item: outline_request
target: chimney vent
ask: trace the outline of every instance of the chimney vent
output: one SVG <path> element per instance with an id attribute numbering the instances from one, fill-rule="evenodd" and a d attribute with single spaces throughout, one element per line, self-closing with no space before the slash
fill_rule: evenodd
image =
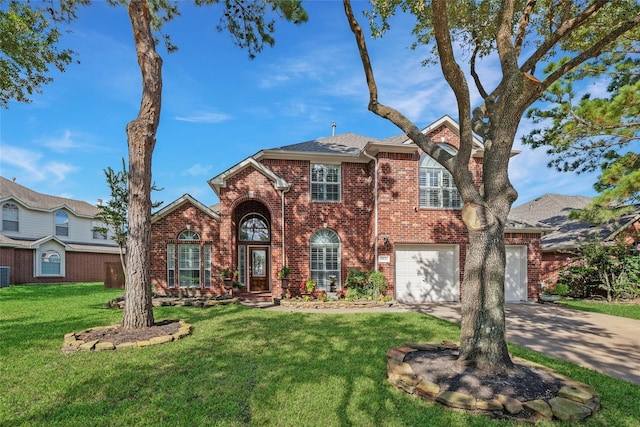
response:
<path id="1" fill-rule="evenodd" d="M 333 122 L 332 125 L 332 136 L 335 136 L 335 133 L 337 125 L 336 122 Z"/>

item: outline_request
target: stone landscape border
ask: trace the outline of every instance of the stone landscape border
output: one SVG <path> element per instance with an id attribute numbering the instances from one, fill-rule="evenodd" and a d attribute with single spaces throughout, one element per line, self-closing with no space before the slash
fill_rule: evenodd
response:
<path id="1" fill-rule="evenodd" d="M 395 301 L 386 301 L 388 302 L 360 300 L 352 301 L 345 300 L 329 301 L 304 301 L 292 299 L 279 299 L 279 305 L 283 307 L 310 309 L 350 309 L 387 308 L 392 307 Z"/>
<path id="2" fill-rule="evenodd" d="M 90 351 L 100 351 L 119 350 L 129 348 L 139 348 L 162 344 L 178 340 L 186 336 L 190 335 L 192 326 L 183 321 L 179 321 L 179 330 L 175 333 L 162 336 L 153 337 L 148 340 L 141 340 L 133 342 L 127 342 L 116 345 L 112 342 L 96 340 L 86 342 L 77 338 L 78 336 L 91 331 L 102 330 L 115 329 L 120 327 L 120 325 L 114 325 L 106 327 L 98 327 L 88 329 L 77 334 L 72 332 L 65 335 L 64 337 L 63 352 Z"/>
<path id="3" fill-rule="evenodd" d="M 521 402 L 511 396 L 499 395 L 489 400 L 478 400 L 473 396 L 464 393 L 452 391 L 440 391 L 439 385 L 420 378 L 413 370 L 409 363 L 405 363 L 405 356 L 412 352 L 420 350 L 452 350 L 452 345 L 444 344 L 425 343 L 427 344 L 407 344 L 403 347 L 393 348 L 387 351 L 387 379 L 396 388 L 426 401 L 435 402 L 449 407 L 472 411 L 478 411 L 502 417 L 511 417 L 534 423 L 539 420 L 549 420 L 556 419 L 564 421 L 579 421 L 595 414 L 600 409 L 600 397 L 589 385 L 576 381 L 561 375 L 547 367 L 517 358 L 512 359 L 521 363 L 526 363 L 546 371 L 563 382 L 563 385 L 553 398 L 546 400 L 536 400 Z M 530 417 L 525 416 L 530 413 Z"/>

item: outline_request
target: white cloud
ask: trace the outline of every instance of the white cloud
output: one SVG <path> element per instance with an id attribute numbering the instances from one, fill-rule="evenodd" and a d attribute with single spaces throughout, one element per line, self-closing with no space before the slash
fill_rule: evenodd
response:
<path id="1" fill-rule="evenodd" d="M 71 131 L 67 130 L 64 130 L 61 136 L 48 138 L 41 141 L 42 145 L 56 152 L 63 152 L 80 147 L 80 144 L 74 141 Z"/>
<path id="2" fill-rule="evenodd" d="M 188 122 L 193 123 L 218 123 L 226 121 L 231 119 L 232 117 L 229 115 L 221 113 L 209 112 L 196 112 L 189 115 L 183 116 L 176 116 L 175 120 Z"/>
<path id="3" fill-rule="evenodd" d="M 209 174 L 212 167 L 211 165 L 202 165 L 198 163 L 183 171 L 182 175 L 199 176 L 207 175 Z"/>
<path id="4" fill-rule="evenodd" d="M 12 166 L 24 172 L 33 181 L 38 182 L 50 180 L 56 183 L 65 180 L 67 175 L 78 170 L 78 168 L 68 163 L 53 161 L 43 161 L 43 153 L 3 144 L 2 152 L 3 150 L 2 162 L 3 164 Z"/>

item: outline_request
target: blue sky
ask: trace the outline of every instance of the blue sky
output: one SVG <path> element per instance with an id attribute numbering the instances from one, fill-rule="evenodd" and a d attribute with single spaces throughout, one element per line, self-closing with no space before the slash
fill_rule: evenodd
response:
<path id="1" fill-rule="evenodd" d="M 401 133 L 396 127 L 367 110 L 368 94 L 358 52 L 345 18 L 341 0 L 304 2 L 311 20 L 300 27 L 277 21 L 275 47 L 266 49 L 253 60 L 232 43 L 230 36 L 215 29 L 220 11 L 215 8 L 196 8 L 182 1 L 182 15 L 165 28 L 180 49 L 172 55 L 159 48 L 164 61 L 162 114 L 153 159 L 153 179 L 162 190 L 152 198 L 169 203 L 187 192 L 208 206 L 218 200 L 205 181 L 262 149 L 301 142 L 332 135 L 331 122 L 337 122 L 336 133 L 352 132 L 381 139 Z M 81 63 L 71 65 L 65 73 L 52 72 L 53 82 L 44 87 L 44 93 L 34 95 L 32 104 L 10 103 L 9 109 L 0 111 L 0 174 L 38 192 L 88 201 L 110 198 L 103 171 L 106 167 L 121 168 L 121 158 L 127 156 L 125 125 L 137 115 L 142 87 L 126 7 L 110 7 L 96 0 L 91 8 L 83 8 L 63 39 L 64 46 L 75 50 Z M 379 88 L 380 101 L 401 111 L 422 128 L 446 114 L 456 118 L 456 103 L 438 68 L 420 66 L 426 51 L 411 51 L 410 22 L 399 18 L 393 21 L 392 31 L 379 40 L 367 40 Z M 510 177 L 520 196 L 517 205 L 547 193 L 593 196 L 594 175 L 560 174 L 546 167 L 548 160 L 543 149 L 533 151 L 517 142 L 514 148 L 523 152 L 511 160 Z M 491 63 L 479 68 L 484 78 L 493 76 Z M 353 5 L 357 15 L 368 3 L 355 1 Z M 523 121 L 520 132 L 525 132 L 531 125 Z"/>

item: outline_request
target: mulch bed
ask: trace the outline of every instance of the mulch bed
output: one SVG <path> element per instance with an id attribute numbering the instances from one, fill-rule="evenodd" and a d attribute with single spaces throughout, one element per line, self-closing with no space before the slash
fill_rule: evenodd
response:
<path id="1" fill-rule="evenodd" d="M 180 325 L 179 321 L 173 320 L 157 322 L 155 325 L 147 328 L 128 330 L 130 329 L 124 329 L 120 326 L 109 328 L 98 328 L 77 334 L 77 339 L 86 342 L 97 340 L 101 342 L 111 342 L 116 346 L 120 344 L 130 342 L 145 341 L 154 337 L 158 337 L 175 334 L 179 331 Z"/>

